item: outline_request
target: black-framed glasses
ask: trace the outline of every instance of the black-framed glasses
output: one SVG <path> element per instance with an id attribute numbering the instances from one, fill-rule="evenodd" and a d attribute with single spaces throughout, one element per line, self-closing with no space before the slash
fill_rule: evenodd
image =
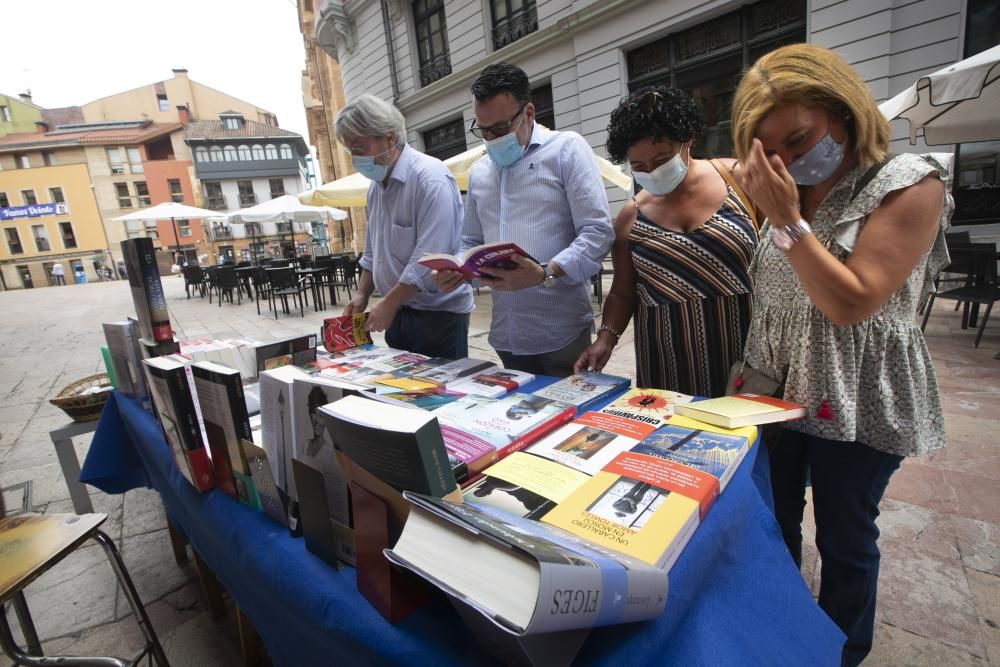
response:
<path id="1" fill-rule="evenodd" d="M 527 104 L 522 105 L 516 114 L 508 122 L 496 124 L 492 126 L 483 128 L 476 125 L 475 119 L 470 126 L 469 131 L 478 138 L 487 138 L 486 135 L 490 135 L 494 138 L 508 134 L 511 130 L 514 123 L 526 108 Z"/>

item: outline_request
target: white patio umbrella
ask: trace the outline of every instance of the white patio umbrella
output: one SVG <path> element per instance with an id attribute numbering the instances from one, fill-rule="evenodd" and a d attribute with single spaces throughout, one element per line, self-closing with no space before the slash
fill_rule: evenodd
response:
<path id="1" fill-rule="evenodd" d="M 165 202 L 112 219 L 125 222 L 134 221 L 165 220 L 170 219 L 174 234 L 175 244 L 175 252 L 179 252 L 180 244 L 176 224 L 176 219 L 201 219 L 213 217 L 225 217 L 224 213 L 209 210 L 173 202 Z"/>
<path id="2" fill-rule="evenodd" d="M 294 195 L 284 195 L 251 207 L 239 210 L 228 214 L 231 220 L 245 223 L 270 222 L 287 222 L 292 223 L 292 243 L 294 248 L 294 221 L 313 221 L 324 218 L 329 218 L 335 220 L 342 220 L 347 218 L 347 213 L 342 210 L 328 206 L 315 206 L 304 204 Z M 255 233 L 252 242 L 255 246 Z"/>
<path id="3" fill-rule="evenodd" d="M 300 194 L 299 199 L 307 204 L 358 207 L 365 207 L 370 181 L 359 173 L 355 173 Z M 485 148 L 481 145 L 444 160 L 444 164 L 448 167 L 454 176 L 461 191 L 466 192 L 468 185 L 469 173 L 473 165 L 485 156 Z M 595 154 L 594 159 L 600 169 L 602 177 L 608 182 L 631 193 L 632 179 L 617 166 Z"/>
<path id="4" fill-rule="evenodd" d="M 927 145 L 950 144 L 993 140 L 1000 137 L 1000 45 L 920 78 L 916 83 L 889 100 L 881 104 L 879 108 L 888 119 L 903 118 L 910 122 L 910 143 L 915 143 L 920 129 Z"/>

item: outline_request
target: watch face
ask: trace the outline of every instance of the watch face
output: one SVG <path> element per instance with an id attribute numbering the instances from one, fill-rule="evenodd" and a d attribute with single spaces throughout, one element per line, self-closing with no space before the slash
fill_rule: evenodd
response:
<path id="1" fill-rule="evenodd" d="M 555 285 L 557 280 L 556 276 L 549 275 L 544 278 L 542 285 L 543 287 L 550 288 Z"/>

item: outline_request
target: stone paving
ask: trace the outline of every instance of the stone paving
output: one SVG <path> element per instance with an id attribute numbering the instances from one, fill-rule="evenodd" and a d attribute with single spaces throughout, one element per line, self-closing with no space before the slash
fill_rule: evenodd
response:
<path id="1" fill-rule="evenodd" d="M 880 521 L 882 558 L 875 648 L 866 665 L 1000 665 L 1000 435 L 1000 362 L 993 358 L 1000 348 L 1000 315 L 989 326 L 979 349 L 972 348 L 973 332 L 959 329 L 960 316 L 946 303 L 936 304 L 927 333 L 945 403 L 949 445 L 945 450 L 905 462 L 888 487 Z M 36 512 L 69 512 L 73 509 L 47 432 L 68 422 L 65 415 L 46 401 L 69 383 L 100 370 L 101 322 L 121 319 L 133 312 L 131 296 L 124 281 L 0 293 L 0 487 L 31 479 Z M 142 489 L 113 497 L 91 490 L 95 510 L 110 515 L 104 530 L 116 540 L 171 662 L 176 665 L 238 665 L 241 661 L 234 613 L 213 621 L 197 584 L 193 565 L 178 566 L 173 558 L 157 493 Z M 141 637 L 99 547 L 82 547 L 27 588 L 27 598 L 46 652 L 130 656 L 141 644 Z M 265 308 L 259 317 L 252 302 L 233 305 L 186 297 L 179 277 L 164 278 L 173 323 L 179 338 L 244 336 L 264 340 L 288 334 L 317 331 L 323 317 L 340 309 L 274 318 Z M 470 356 L 497 359 L 487 342 L 490 302 L 486 291 L 478 298 L 470 329 Z M 629 331 L 611 359 L 607 372 L 634 376 L 634 352 Z M 818 554 L 807 546 L 802 573 L 815 594 L 818 589 Z M 87 435 L 74 440 L 81 462 L 90 442 Z M 8 508 L 20 499 L 6 495 Z"/>

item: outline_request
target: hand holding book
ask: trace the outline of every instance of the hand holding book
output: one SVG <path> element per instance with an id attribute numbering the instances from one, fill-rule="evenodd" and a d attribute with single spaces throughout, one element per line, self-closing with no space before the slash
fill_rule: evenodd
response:
<path id="1" fill-rule="evenodd" d="M 436 271 L 435 281 L 442 290 L 451 291 L 463 280 L 471 280 L 490 275 L 482 273 L 482 269 L 517 269 L 519 265 L 517 258 L 528 259 L 537 266 L 537 262 L 527 253 L 514 243 L 504 242 L 496 242 L 476 246 L 468 250 L 463 257 L 440 253 L 424 255 L 417 261 L 421 264 Z M 456 276 L 450 272 L 458 272 L 462 276 L 461 280 L 456 280 Z"/>

